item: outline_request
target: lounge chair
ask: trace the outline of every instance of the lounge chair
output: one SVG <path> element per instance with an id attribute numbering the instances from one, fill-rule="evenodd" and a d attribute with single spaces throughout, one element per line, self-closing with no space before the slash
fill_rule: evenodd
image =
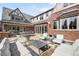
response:
<path id="1" fill-rule="evenodd" d="M 0 44 L 0 55 L 3 56 L 10 56 L 11 54 L 9 48 L 9 40 L 6 38 L 4 38 Z"/>
<path id="2" fill-rule="evenodd" d="M 79 39 L 78 39 L 71 45 L 67 43 L 63 43 L 55 49 L 55 50 L 52 54 L 51 56 L 79 56 Z"/>
<path id="3" fill-rule="evenodd" d="M 23 47 L 23 43 L 22 45 L 18 40 L 16 43 L 18 50 L 19 51 L 21 56 L 32 56 L 29 50 L 24 46 Z"/>
<path id="4" fill-rule="evenodd" d="M 5 42 L 7 38 L 4 38 L 0 44 L 0 51 L 2 49 Z"/>
<path id="5" fill-rule="evenodd" d="M 79 56 L 79 39 L 78 39 L 73 43 L 72 47 L 73 45 L 74 56 Z"/>
<path id="6" fill-rule="evenodd" d="M 51 56 L 72 56 L 73 54 L 73 52 L 72 45 L 68 44 L 63 44 L 63 43 L 57 47 Z"/>
<path id="7" fill-rule="evenodd" d="M 45 40 L 46 40 L 47 36 L 48 38 L 48 33 L 44 33 L 40 38 L 40 39 Z"/>
<path id="8" fill-rule="evenodd" d="M 55 43 L 61 44 L 64 40 L 64 36 L 62 34 L 58 34 L 57 33 L 56 38 L 55 37 L 52 41 Z"/>
<path id="9" fill-rule="evenodd" d="M 55 37 L 56 36 L 49 35 L 47 38 L 48 41 L 52 42 Z"/>

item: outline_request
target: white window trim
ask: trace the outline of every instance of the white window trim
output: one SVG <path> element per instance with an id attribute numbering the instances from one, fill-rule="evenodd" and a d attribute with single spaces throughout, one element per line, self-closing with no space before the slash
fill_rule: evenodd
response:
<path id="1" fill-rule="evenodd" d="M 58 26 L 57 29 L 54 29 L 53 26 L 53 22 L 52 25 L 52 30 L 57 30 L 68 31 L 79 31 L 78 27 L 78 23 L 77 25 L 77 29 L 69 29 L 69 21 L 68 22 L 69 18 L 65 18 L 63 19 L 59 19 L 62 20 L 66 19 L 67 21 L 68 26 L 67 24 L 68 28 L 68 29 L 62 29 L 62 26 L 59 30 Z M 77 18 L 77 21 L 79 16 L 74 16 L 76 17 L 69 17 L 72 18 Z M 60 24 L 59 26 L 61 26 Z M 60 23 L 61 23 L 61 22 L 60 21 Z"/>

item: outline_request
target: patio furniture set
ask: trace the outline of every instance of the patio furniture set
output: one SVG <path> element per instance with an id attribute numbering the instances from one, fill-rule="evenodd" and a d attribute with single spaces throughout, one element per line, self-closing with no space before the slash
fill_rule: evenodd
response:
<path id="1" fill-rule="evenodd" d="M 67 44 L 67 40 L 64 40 L 64 36 L 61 34 L 62 35 L 59 34 L 55 36 L 51 36 L 51 34 L 49 37 L 47 33 L 45 33 L 41 36 L 43 37 L 37 38 L 41 40 L 30 40 L 30 45 L 29 43 L 29 45 L 21 43 L 24 41 L 21 42 L 19 39 L 19 38 L 23 39 L 21 38 L 25 39 L 22 37 L 18 36 L 15 38 L 18 40 L 14 40 L 16 41 L 9 43 L 11 42 L 7 39 L 9 38 L 4 38 L 0 43 L 0 55 L 3 56 L 79 56 L 79 39 L 78 39 L 74 41 L 69 43 L 69 41 Z M 31 53 L 36 53 L 37 55 L 34 54 L 34 55 Z M 45 42 L 48 42 L 46 41 L 50 42 L 50 44 Z M 29 42 L 29 40 L 27 41 L 26 42 L 26 43 Z M 31 50 L 28 49 L 29 47 L 30 49 Z"/>

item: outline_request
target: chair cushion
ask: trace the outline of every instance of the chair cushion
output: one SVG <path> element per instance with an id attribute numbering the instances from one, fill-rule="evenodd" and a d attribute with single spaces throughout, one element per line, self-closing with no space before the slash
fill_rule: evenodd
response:
<path id="1" fill-rule="evenodd" d="M 57 39 L 64 39 L 64 36 L 62 34 L 58 34 L 56 35 Z"/>
<path id="2" fill-rule="evenodd" d="M 73 43 L 72 47 L 73 45 L 74 55 L 75 56 L 79 56 L 79 39 L 78 39 Z"/>
<path id="3" fill-rule="evenodd" d="M 26 54 L 26 56 L 30 54 L 31 55 L 30 51 L 24 46 L 19 42 L 17 40 L 16 44 L 21 55 L 21 56 L 25 56 Z"/>
<path id="4" fill-rule="evenodd" d="M 78 39 L 74 41 L 73 46 L 72 44 L 74 51 L 79 45 L 79 39 Z"/>
<path id="5" fill-rule="evenodd" d="M 63 35 L 57 34 L 56 38 L 52 40 L 54 41 L 52 42 L 61 43 L 62 43 L 64 39 Z"/>
<path id="6" fill-rule="evenodd" d="M 67 44 L 63 44 L 63 42 L 61 45 L 57 47 L 52 55 L 53 56 L 73 56 L 73 50 L 72 45 Z"/>

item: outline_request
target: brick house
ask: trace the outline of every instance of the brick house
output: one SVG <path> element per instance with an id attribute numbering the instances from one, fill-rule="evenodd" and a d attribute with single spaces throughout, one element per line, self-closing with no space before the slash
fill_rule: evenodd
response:
<path id="1" fill-rule="evenodd" d="M 26 32 L 30 32 L 32 31 L 36 33 L 34 34 L 39 34 L 39 35 L 44 33 L 47 32 L 50 36 L 50 34 L 53 35 L 59 34 L 63 34 L 65 39 L 74 41 L 75 40 L 79 38 L 79 19 L 78 21 L 79 17 L 79 4 L 75 3 L 57 3 L 54 8 L 53 8 L 42 13 L 38 15 L 34 16 L 32 16 L 22 13 L 18 8 L 14 10 L 6 8 L 3 8 L 2 19 L 0 22 L 0 31 L 4 31 L 6 32 L 10 30 L 18 30 L 19 32 L 22 31 Z"/>

